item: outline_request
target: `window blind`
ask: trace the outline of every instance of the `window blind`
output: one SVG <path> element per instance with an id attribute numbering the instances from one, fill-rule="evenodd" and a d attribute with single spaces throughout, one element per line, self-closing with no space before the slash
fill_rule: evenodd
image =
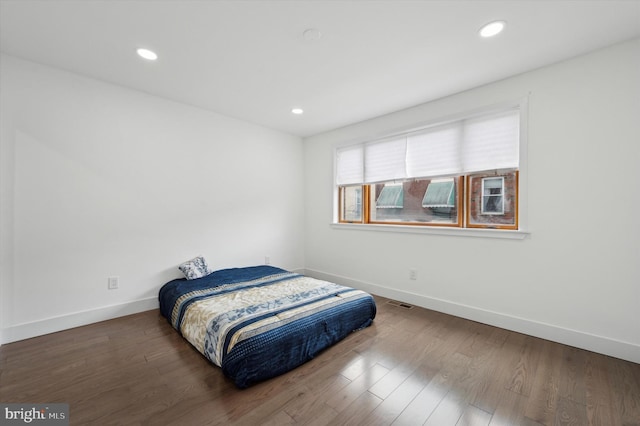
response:
<path id="1" fill-rule="evenodd" d="M 342 148 L 337 151 L 336 165 L 336 181 L 338 185 L 361 184 L 364 182 L 364 156 L 364 145 L 355 145 L 343 148 Z"/>
<path id="2" fill-rule="evenodd" d="M 462 172 L 467 173 L 496 169 L 517 168 L 519 164 L 519 112 L 513 110 L 487 116 L 466 120 L 463 125 L 464 133 L 461 150 L 462 160 Z"/>
<path id="3" fill-rule="evenodd" d="M 410 177 L 424 177 L 450 175 L 458 173 L 461 169 L 460 146 L 460 142 L 462 135 L 462 127 L 459 122 L 444 126 L 440 126 L 415 134 L 411 134 L 407 136 L 407 157 L 406 159 Z"/>
<path id="4" fill-rule="evenodd" d="M 408 177 L 406 171 L 406 150 L 407 146 L 405 137 L 404 137 L 379 142 L 369 143 L 364 146 L 364 181 L 370 183 L 401 179 Z"/>
<path id="5" fill-rule="evenodd" d="M 508 110 L 434 126 L 410 133 L 401 134 L 391 138 L 345 147 L 337 149 L 336 183 L 340 185 L 355 184 L 365 184 L 411 178 L 423 178 L 470 173 L 498 169 L 517 168 L 519 164 L 519 109 Z"/>

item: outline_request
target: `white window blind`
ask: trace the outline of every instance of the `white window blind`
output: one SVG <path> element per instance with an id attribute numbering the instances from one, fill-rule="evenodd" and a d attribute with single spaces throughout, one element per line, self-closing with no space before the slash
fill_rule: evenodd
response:
<path id="1" fill-rule="evenodd" d="M 463 145 L 461 150 L 463 167 L 462 171 L 466 173 L 496 169 L 517 168 L 519 164 L 519 111 L 512 111 L 466 120 L 463 127 L 464 131 Z"/>
<path id="2" fill-rule="evenodd" d="M 411 177 L 425 177 L 449 175 L 456 174 L 461 170 L 460 143 L 462 133 L 461 122 L 450 124 L 429 129 L 429 130 L 407 136 L 407 168 Z"/>
<path id="3" fill-rule="evenodd" d="M 499 169 L 517 168 L 519 164 L 519 110 L 511 109 L 506 111 L 460 120 L 442 125 L 434 126 L 418 131 L 399 135 L 392 138 L 337 149 L 337 166 L 336 181 L 338 185 L 353 184 L 364 184 L 410 178 L 420 178 L 462 174 Z"/>
<path id="4" fill-rule="evenodd" d="M 336 182 L 338 185 L 361 184 L 364 182 L 364 145 L 355 145 L 337 149 L 336 168 Z"/>
<path id="5" fill-rule="evenodd" d="M 370 183 L 401 179 L 407 178 L 406 167 L 406 138 L 402 137 L 389 140 L 366 144 L 364 147 L 364 182 Z"/>

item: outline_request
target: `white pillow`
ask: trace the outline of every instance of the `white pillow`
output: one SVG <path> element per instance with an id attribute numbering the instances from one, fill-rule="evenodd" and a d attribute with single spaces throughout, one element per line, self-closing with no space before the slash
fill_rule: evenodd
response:
<path id="1" fill-rule="evenodd" d="M 203 256 L 199 256 L 194 258 L 179 265 L 179 270 L 183 272 L 187 280 L 190 280 L 200 278 L 210 274 L 212 271 L 209 267 L 206 261 Z"/>

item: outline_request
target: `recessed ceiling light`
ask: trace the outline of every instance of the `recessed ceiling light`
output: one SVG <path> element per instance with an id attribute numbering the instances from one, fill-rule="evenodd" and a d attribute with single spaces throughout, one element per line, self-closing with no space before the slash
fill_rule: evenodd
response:
<path id="1" fill-rule="evenodd" d="M 157 60 L 158 56 L 156 53 L 150 50 L 144 48 L 140 48 L 135 52 L 141 57 L 148 60 L 153 61 Z"/>
<path id="2" fill-rule="evenodd" d="M 304 113 L 303 109 L 301 108 L 293 108 L 291 111 L 291 113 L 298 115 L 300 115 Z"/>
<path id="3" fill-rule="evenodd" d="M 483 26 L 479 31 L 480 36 L 487 38 L 492 37 L 502 32 L 505 27 L 506 23 L 505 21 L 493 21 Z"/>

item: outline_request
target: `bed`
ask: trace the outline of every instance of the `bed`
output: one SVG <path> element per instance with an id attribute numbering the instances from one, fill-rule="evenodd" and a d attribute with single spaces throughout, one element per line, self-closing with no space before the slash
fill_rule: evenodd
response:
<path id="1" fill-rule="evenodd" d="M 376 305 L 372 296 L 363 291 L 316 279 L 268 265 L 241 268 L 223 269 L 195 279 L 175 279 L 164 285 L 159 292 L 160 312 L 180 334 L 211 362 L 219 367 L 240 388 L 280 375 L 314 358 L 319 352 L 341 340 L 352 332 L 370 326 L 376 314 Z"/>

